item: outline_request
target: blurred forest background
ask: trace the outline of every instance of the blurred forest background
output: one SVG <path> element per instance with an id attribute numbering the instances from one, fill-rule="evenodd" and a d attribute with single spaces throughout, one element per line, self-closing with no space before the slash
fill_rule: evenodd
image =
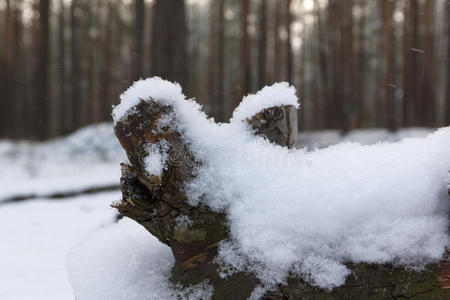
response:
<path id="1" fill-rule="evenodd" d="M 203 104 L 207 113 L 220 121 L 227 120 L 242 96 L 277 81 L 288 81 L 297 87 L 302 105 L 299 121 L 301 130 L 339 129 L 345 131 L 357 128 L 383 127 L 392 130 L 402 127 L 430 127 L 450 125 L 450 4 L 446 0 L 178 0 L 0 0 L 0 138 L 43 139 L 67 134 L 87 124 L 110 120 L 111 106 L 118 103 L 120 94 L 135 80 L 155 75 L 180 82 L 186 94 Z"/>

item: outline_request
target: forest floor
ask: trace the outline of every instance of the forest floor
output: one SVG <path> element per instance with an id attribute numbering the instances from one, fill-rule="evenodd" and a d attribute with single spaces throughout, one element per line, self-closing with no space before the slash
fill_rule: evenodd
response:
<path id="1" fill-rule="evenodd" d="M 86 127 L 67 137 L 41 143 L 0 141 L 0 236 L 3 241 L 0 245 L 0 299 L 13 300 L 32 299 L 71 299 L 73 294 L 67 279 L 65 268 L 67 253 L 86 236 L 101 226 L 113 223 L 116 215 L 110 204 L 120 198 L 118 187 L 120 172 L 119 163 L 126 158 L 115 137 L 110 122 Z M 394 133 L 379 129 L 353 131 L 344 136 L 339 131 L 323 131 L 300 133 L 298 147 L 305 147 L 311 150 L 328 146 L 344 141 L 372 144 L 382 141 L 396 141 L 403 138 L 424 136 L 429 133 L 430 129 L 417 128 L 404 130 Z"/>

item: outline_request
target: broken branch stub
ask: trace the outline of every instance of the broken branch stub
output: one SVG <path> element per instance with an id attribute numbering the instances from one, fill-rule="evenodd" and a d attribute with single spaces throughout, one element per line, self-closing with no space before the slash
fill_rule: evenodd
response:
<path id="1" fill-rule="evenodd" d="M 256 135 L 260 135 L 265 137 L 271 142 L 285 147 L 292 148 L 294 147 L 297 141 L 298 130 L 297 109 L 291 105 L 286 106 L 280 106 L 267 108 L 248 119 L 246 121 L 254 131 Z"/>
<path id="2" fill-rule="evenodd" d="M 226 279 L 220 278 L 218 268 L 214 262 L 219 242 L 227 238 L 229 231 L 225 214 L 213 212 L 205 206 L 191 206 L 183 189 L 185 183 L 194 178 L 194 169 L 197 163 L 182 135 L 178 130 L 176 116 L 171 106 L 150 99 L 140 102 L 115 124 L 115 133 L 126 152 L 131 165 L 122 164 L 121 190 L 122 194 L 122 201 L 114 205 L 122 215 L 129 217 L 142 225 L 162 242 L 171 247 L 175 260 L 172 277 L 175 281 L 187 284 L 192 284 L 208 279 L 215 289 L 215 294 L 235 286 L 236 298 L 248 297 L 258 281 L 251 275 L 236 274 Z M 296 108 L 289 106 L 267 108 L 247 121 L 255 132 L 282 146 L 292 147 L 295 143 L 297 131 Z M 152 174 L 147 167 L 148 157 L 153 154 L 148 150 L 156 146 L 165 153 L 160 154 L 166 158 L 164 167 L 160 174 Z"/>

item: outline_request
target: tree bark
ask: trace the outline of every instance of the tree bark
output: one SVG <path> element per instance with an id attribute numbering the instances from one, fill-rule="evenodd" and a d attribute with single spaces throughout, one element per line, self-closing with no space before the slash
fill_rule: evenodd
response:
<path id="1" fill-rule="evenodd" d="M 450 3 L 449 1 L 446 5 L 446 12 L 447 32 L 446 31 L 447 36 L 447 76 L 446 81 L 447 79 L 446 92 L 446 116 L 445 121 L 446 125 L 450 125 Z"/>
<path id="2" fill-rule="evenodd" d="M 292 51 L 291 30 L 291 25 L 292 21 L 291 6 L 292 1 L 290 0 L 286 0 L 285 5 L 286 30 L 287 34 L 286 45 L 286 58 L 287 78 L 287 82 L 292 83 L 293 75 L 293 56 Z"/>
<path id="3" fill-rule="evenodd" d="M 261 0 L 259 10 L 259 29 L 258 27 L 259 32 L 258 43 L 258 88 L 264 87 L 266 83 L 266 72 L 267 50 L 267 0 Z"/>
<path id="4" fill-rule="evenodd" d="M 394 131 L 397 129 L 397 123 L 395 113 L 396 113 L 395 104 L 395 90 L 396 86 L 395 81 L 395 54 L 394 47 L 395 43 L 393 17 L 393 8 L 390 0 L 383 0 L 381 3 L 381 13 L 383 21 L 383 41 L 385 58 L 384 56 L 384 96 L 382 100 L 382 113 L 384 124 L 389 130 Z"/>
<path id="5" fill-rule="evenodd" d="M 48 84 L 49 72 L 48 68 L 49 64 L 49 13 L 50 8 L 49 0 L 39 0 L 38 10 L 39 8 L 38 34 L 35 41 L 38 53 L 34 77 L 35 83 L 35 96 L 38 104 L 35 111 L 38 114 L 35 117 L 35 123 L 37 136 L 36 137 L 40 139 L 44 139 L 48 137 L 49 104 L 49 86 Z"/>
<path id="6" fill-rule="evenodd" d="M 135 53 L 133 54 L 134 60 L 134 72 L 133 76 L 135 80 L 139 79 L 143 74 L 143 64 L 144 30 L 144 21 L 145 5 L 144 0 L 135 0 Z"/>
<path id="7" fill-rule="evenodd" d="M 186 39 L 187 35 L 185 9 L 184 0 L 156 0 L 153 5 L 154 10 L 153 17 L 153 31 L 152 40 L 157 42 L 152 43 L 152 74 L 162 77 L 172 81 L 175 81 L 185 86 L 188 86 L 187 67 L 187 56 Z"/>
<path id="8" fill-rule="evenodd" d="M 121 188 L 123 197 L 121 202 L 114 204 L 121 214 L 138 222 L 161 241 L 172 249 L 175 261 L 171 276 L 171 281 L 185 285 L 197 284 L 207 279 L 214 288 L 213 299 L 247 299 L 259 282 L 254 274 L 238 273 L 226 278 L 219 277 L 218 265 L 214 262 L 219 242 L 227 238 L 229 234 L 229 230 L 225 214 L 213 212 L 206 206 L 191 206 L 183 189 L 183 184 L 194 177 L 193 168 L 199 162 L 190 150 L 176 126 L 177 122 L 172 107 L 150 99 L 141 102 L 134 108 L 134 112 L 123 117 L 115 126 L 115 133 L 128 156 L 131 165 L 122 164 Z M 261 299 L 348 299 L 352 298 L 373 299 L 391 299 L 417 297 L 425 297 L 429 299 L 443 299 L 450 296 L 446 291 L 450 286 L 450 268 L 447 256 L 442 263 L 430 265 L 422 272 L 400 269 L 391 265 L 347 264 L 353 272 L 344 285 L 328 292 L 309 285 L 298 278 L 288 278 L 286 285 L 279 285 L 277 290 L 268 293 Z M 291 106 L 267 108 L 246 121 L 255 132 L 282 146 L 290 147 L 294 145 L 297 132 L 296 110 Z M 148 145 L 154 144 L 163 139 L 169 145 L 167 152 L 172 158 L 160 176 L 154 176 L 145 171 L 145 158 L 149 155 L 146 150 Z M 176 218 L 182 216 L 188 217 L 193 224 L 187 228 L 178 228 Z M 169 121 L 169 126 L 160 129 L 157 125 L 160 118 Z"/>
<path id="9" fill-rule="evenodd" d="M 79 19 L 76 12 L 80 10 L 79 4 L 79 0 L 72 0 L 70 10 L 70 21 L 71 43 L 71 102 L 69 107 L 67 107 L 68 117 L 70 114 L 70 120 L 68 123 L 68 131 L 72 131 L 78 127 L 80 123 L 80 117 L 79 104 L 81 92 L 80 93 L 81 87 L 80 54 L 80 36 Z"/>
<path id="10" fill-rule="evenodd" d="M 240 69 L 239 78 L 238 94 L 240 99 L 250 91 L 251 83 L 250 56 L 250 46 L 248 30 L 248 21 L 250 1 L 248 0 L 241 0 L 241 27 L 240 50 Z"/>

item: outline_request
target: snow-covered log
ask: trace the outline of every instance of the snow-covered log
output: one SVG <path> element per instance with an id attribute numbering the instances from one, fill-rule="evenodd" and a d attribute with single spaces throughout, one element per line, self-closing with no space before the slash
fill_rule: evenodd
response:
<path id="1" fill-rule="evenodd" d="M 450 286 L 450 268 L 447 255 L 438 262 L 447 243 L 447 232 L 441 229 L 449 224 L 436 209 L 447 210 L 448 205 L 443 202 L 444 181 L 434 183 L 442 186 L 432 191 L 435 195 L 431 204 L 437 208 L 419 216 L 417 212 L 424 209 L 421 201 L 408 208 L 400 201 L 398 205 L 399 220 L 390 220 L 398 214 L 384 217 L 385 211 L 380 211 L 381 220 L 392 221 L 400 227 L 398 234 L 408 234 L 415 229 L 414 220 L 424 221 L 422 228 L 435 228 L 440 232 L 429 232 L 429 240 L 423 238 L 427 233 L 417 232 L 417 240 L 413 237 L 399 238 L 405 244 L 389 247 L 394 237 L 372 232 L 371 226 L 377 226 L 374 231 L 392 230 L 383 226 L 364 223 L 365 213 L 371 208 L 361 207 L 359 211 L 345 205 L 339 209 L 351 209 L 355 220 L 361 219 L 362 224 L 354 223 L 355 227 L 368 226 L 367 233 L 375 235 L 366 241 L 341 242 L 345 237 L 323 237 L 323 257 L 311 256 L 297 264 L 298 258 L 292 256 L 282 241 L 293 237 L 289 231 L 285 236 L 268 236 L 260 245 L 273 245 L 267 251 L 277 257 L 279 265 L 271 265 L 271 260 L 264 257 L 268 253 L 252 252 L 251 244 L 245 246 L 246 240 L 239 237 L 241 231 L 251 232 L 252 228 L 242 228 L 242 223 L 236 223 L 235 219 L 260 213 L 258 203 L 238 209 L 232 206 L 233 189 L 223 189 L 223 184 L 208 180 L 221 164 L 227 164 L 227 159 L 241 159 L 244 163 L 248 158 L 227 158 L 226 153 L 237 155 L 240 149 L 221 149 L 216 147 L 226 145 L 218 139 L 252 140 L 249 136 L 255 135 L 265 137 L 254 141 L 273 155 L 290 153 L 288 149 L 295 144 L 297 129 L 296 110 L 298 106 L 294 90 L 283 83 L 264 89 L 256 95 L 247 96 L 235 111 L 229 124 L 216 124 L 205 116 L 195 102 L 186 100 L 177 86 L 157 78 L 135 85 L 122 96 L 122 103 L 114 109 L 115 132 L 129 159 L 129 163 L 123 163 L 121 180 L 122 200 L 114 205 L 121 214 L 136 221 L 171 249 L 175 260 L 171 275 L 172 282 L 186 286 L 207 282 L 213 287 L 212 299 L 286 299 L 378 299 L 403 298 L 446 299 L 450 297 L 446 291 Z M 448 151 L 446 139 L 450 136 L 448 129 L 430 141 L 437 147 L 445 147 L 429 154 L 440 155 Z M 317 248 L 318 241 L 311 235 L 312 242 L 305 240 L 286 245 L 300 245 L 296 251 L 301 253 L 309 249 L 318 255 L 322 250 Z M 331 206 L 324 206 L 324 216 L 330 215 L 330 226 L 340 226 L 351 234 L 353 229 L 347 229 L 347 225 L 331 219 L 336 217 Z M 327 166 L 326 162 L 310 155 L 310 159 L 294 163 L 309 168 L 313 164 Z M 371 248 L 370 241 L 376 244 L 369 254 L 365 249 L 350 250 L 343 248 L 348 245 Z M 287 220 L 266 220 L 281 228 L 276 233 L 283 233 L 283 222 L 298 224 Z M 271 166 L 266 169 L 271 172 L 291 172 L 281 163 L 278 169 Z M 442 170 L 426 160 L 420 166 L 429 164 L 433 169 L 430 176 Z M 428 186 L 413 187 L 420 198 Z M 235 141 L 229 144 L 242 145 L 242 152 L 246 153 L 247 143 Z M 352 154 L 360 155 L 359 160 L 368 157 L 358 149 Z M 283 181 L 278 183 L 279 190 L 290 188 Z M 411 147 L 424 147 L 420 142 L 412 142 Z M 374 176 L 383 174 L 374 165 Z M 228 172 L 222 170 L 221 179 L 226 180 Z M 205 166 L 210 166 L 209 172 L 198 172 Z M 336 262 L 329 250 L 330 246 L 336 253 Z M 317 168 L 310 171 L 312 177 L 317 176 Z M 447 164 L 449 158 L 447 154 L 442 161 Z M 407 160 L 399 166 L 408 168 Z M 255 145 L 250 147 L 253 152 L 259 148 Z M 374 157 L 380 153 L 375 147 Z M 236 203 L 242 195 L 236 194 Z M 306 211 L 316 209 L 304 207 Z M 246 252 L 238 247 L 250 249 Z M 227 263 L 232 270 L 226 268 Z"/>

